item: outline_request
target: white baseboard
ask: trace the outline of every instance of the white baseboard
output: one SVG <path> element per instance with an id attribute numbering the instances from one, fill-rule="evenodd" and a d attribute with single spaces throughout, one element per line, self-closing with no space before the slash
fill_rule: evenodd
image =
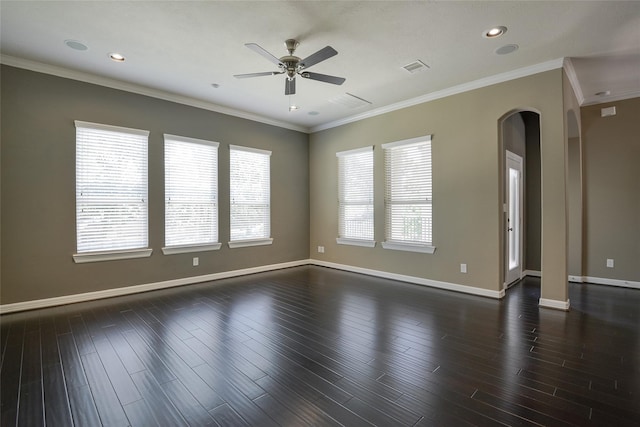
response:
<path id="1" fill-rule="evenodd" d="M 121 287 L 99 291 L 0 305 L 0 314 L 4 314 L 68 304 L 126 295 L 228 278 L 306 265 L 315 265 L 416 284 L 491 298 L 500 299 L 506 295 L 504 290 L 498 291 L 405 275 L 318 260 L 312 259 L 301 260 L 210 274 L 139 285 Z M 600 278 L 588 276 L 568 276 L 570 282 L 589 283 L 630 288 L 640 289 L 640 282 L 634 281 Z M 560 301 L 540 298 L 539 306 L 563 310 L 569 310 L 569 301 Z M 525 270 L 524 275 L 540 277 L 540 271 Z"/>
<path id="2" fill-rule="evenodd" d="M 570 301 L 568 298 L 566 301 L 554 300 L 550 299 L 540 298 L 539 301 L 539 306 L 549 308 L 561 310 L 568 311 L 570 307 Z"/>
<path id="3" fill-rule="evenodd" d="M 204 282 L 264 272 L 311 264 L 309 259 L 242 269 L 190 277 L 140 285 L 128 286 L 92 292 L 35 300 L 0 305 L 0 314 L 5 314 L 15 312 L 49 307 L 106 298 L 126 295 Z"/>
<path id="4" fill-rule="evenodd" d="M 601 278 L 589 276 L 584 276 L 568 275 L 568 281 L 574 283 L 586 283 L 603 285 L 640 289 L 640 281 L 635 281 L 615 279 Z M 524 270 L 524 276 L 530 276 L 541 277 L 541 271 Z"/>
<path id="5" fill-rule="evenodd" d="M 314 265 L 332 268 L 352 272 L 388 279 L 401 281 L 410 283 L 470 294 L 498 299 L 505 297 L 505 290 L 495 291 L 452 283 L 439 281 L 417 277 L 358 267 L 312 259 L 309 262 Z"/>
<path id="6" fill-rule="evenodd" d="M 640 282 L 638 281 L 623 280 L 615 279 L 602 278 L 586 276 L 581 277 L 583 283 L 589 283 L 603 285 L 622 287 L 637 289 L 640 289 Z"/>

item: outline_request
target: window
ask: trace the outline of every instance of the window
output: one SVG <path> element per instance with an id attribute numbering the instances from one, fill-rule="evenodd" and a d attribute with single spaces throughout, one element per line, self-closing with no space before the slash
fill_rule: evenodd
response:
<path id="1" fill-rule="evenodd" d="M 383 244 L 383 248 L 390 249 L 431 253 L 436 250 L 432 245 L 432 178 L 431 135 L 417 138 L 381 145 L 385 153 L 385 206 L 386 240 Z"/>
<path id="2" fill-rule="evenodd" d="M 165 255 L 169 254 L 219 249 L 218 236 L 218 187 L 217 183 L 218 143 L 202 140 L 171 135 L 164 135 L 165 186 L 165 247 L 162 251 Z"/>
<path id="3" fill-rule="evenodd" d="M 374 165 L 373 146 L 337 153 L 338 161 L 338 174 L 339 236 L 336 243 L 371 247 L 375 246 L 374 235 L 374 207 L 373 203 L 374 195 Z"/>
<path id="4" fill-rule="evenodd" d="M 114 259 L 142 257 L 151 255 L 151 249 L 147 249 L 148 243 L 147 155 L 148 145 L 148 131 L 76 121 L 76 215 L 77 253 L 73 256 L 76 262 L 100 261 Z"/>
<path id="5" fill-rule="evenodd" d="M 271 152 L 257 149 L 230 145 L 230 237 L 229 248 L 260 245 L 267 245 L 272 243 L 270 236 L 270 160 Z"/>

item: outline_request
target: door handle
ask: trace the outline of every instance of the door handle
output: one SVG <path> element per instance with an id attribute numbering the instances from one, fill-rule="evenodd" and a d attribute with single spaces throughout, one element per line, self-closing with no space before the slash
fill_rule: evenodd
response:
<path id="1" fill-rule="evenodd" d="M 513 228 L 508 228 L 508 231 L 513 231 Z"/>

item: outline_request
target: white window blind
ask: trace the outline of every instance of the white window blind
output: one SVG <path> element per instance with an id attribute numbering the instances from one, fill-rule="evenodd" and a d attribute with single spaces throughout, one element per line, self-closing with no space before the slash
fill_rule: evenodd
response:
<path id="1" fill-rule="evenodd" d="M 351 150 L 337 153 L 338 161 L 338 174 L 339 236 L 338 243 L 351 244 L 350 239 L 368 241 L 374 241 L 374 166 L 373 145 L 359 149 Z"/>
<path id="2" fill-rule="evenodd" d="M 77 249 L 78 253 L 128 250 L 148 247 L 147 151 L 148 147 L 148 131 L 140 130 L 76 121 L 76 211 Z"/>
<path id="3" fill-rule="evenodd" d="M 269 151 L 231 145 L 230 152 L 230 241 L 258 240 L 270 238 L 270 160 L 271 152 Z"/>
<path id="4" fill-rule="evenodd" d="M 169 247 L 174 246 L 209 245 L 218 243 L 218 143 L 172 135 L 164 135 L 165 184 L 165 245 Z"/>
<path id="5" fill-rule="evenodd" d="M 414 245 L 432 245 L 432 172 L 431 137 L 427 136 L 382 145 L 385 155 L 385 203 L 386 241 L 392 243 L 404 243 Z"/>

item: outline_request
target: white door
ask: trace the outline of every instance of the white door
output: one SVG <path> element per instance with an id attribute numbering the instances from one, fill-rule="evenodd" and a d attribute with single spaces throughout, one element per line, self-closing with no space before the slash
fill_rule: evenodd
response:
<path id="1" fill-rule="evenodd" d="M 505 287 L 518 280 L 522 277 L 522 238 L 523 232 L 522 228 L 523 192 L 523 161 L 521 157 L 506 150 L 506 167 L 505 180 L 506 198 L 505 202 L 506 222 L 505 275 Z"/>

